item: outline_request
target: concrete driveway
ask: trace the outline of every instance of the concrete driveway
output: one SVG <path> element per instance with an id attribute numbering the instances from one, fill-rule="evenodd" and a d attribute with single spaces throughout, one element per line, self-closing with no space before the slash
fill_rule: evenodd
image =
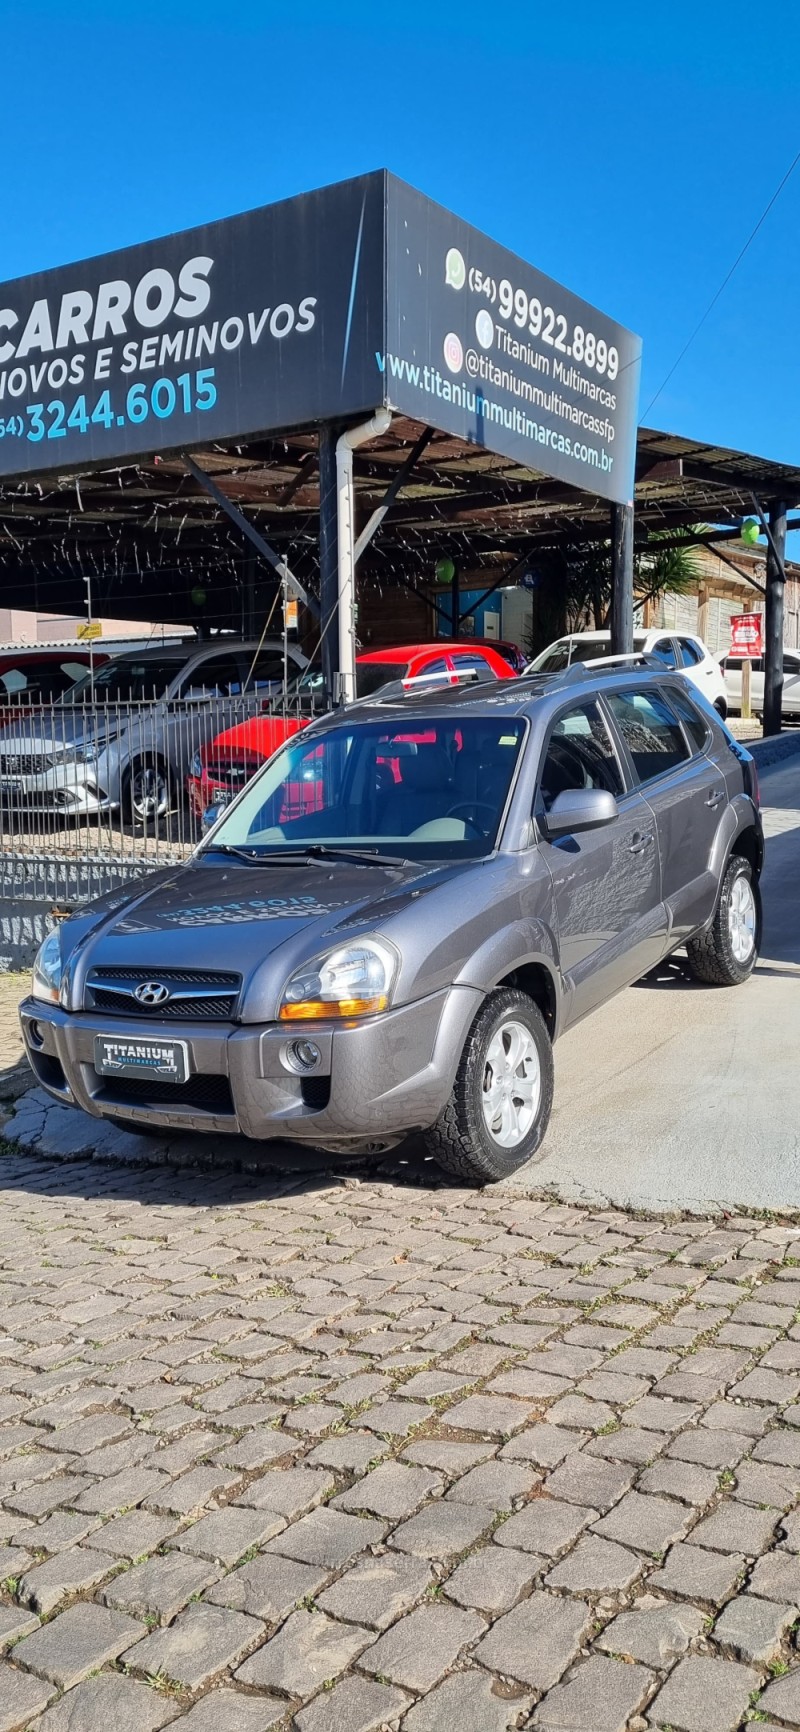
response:
<path id="1" fill-rule="evenodd" d="M 763 889 L 765 919 L 762 956 L 754 978 L 742 989 L 716 989 L 692 983 L 675 960 L 636 985 L 564 1037 L 556 1049 L 556 1104 L 543 1158 L 517 1175 L 516 1188 L 549 1188 L 562 1199 L 608 1201 L 623 1207 L 707 1211 L 737 1207 L 775 1210 L 800 1208 L 800 912 L 800 754 L 759 772 L 768 844 Z"/>

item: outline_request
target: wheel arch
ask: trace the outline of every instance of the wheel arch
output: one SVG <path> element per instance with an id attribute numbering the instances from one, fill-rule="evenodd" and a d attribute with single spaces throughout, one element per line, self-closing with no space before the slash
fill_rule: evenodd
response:
<path id="1" fill-rule="evenodd" d="M 562 1027 L 564 991 L 557 959 L 558 954 L 554 935 L 543 922 L 514 922 L 502 928 L 476 951 L 461 971 L 455 984 L 475 986 L 485 996 L 498 989 L 509 987 L 525 991 L 540 1009 L 553 1040 Z"/>
<path id="2" fill-rule="evenodd" d="M 725 809 L 715 837 L 710 863 L 719 887 L 722 882 L 729 858 L 733 855 L 740 855 L 750 862 L 756 879 L 760 878 L 764 862 L 764 842 L 757 810 L 749 796 L 742 793 L 736 796 Z"/>
<path id="3" fill-rule="evenodd" d="M 754 825 L 739 830 L 733 840 L 730 850 L 730 856 L 737 855 L 745 858 L 752 867 L 755 877 L 759 879 L 763 867 L 764 851 L 763 839 Z"/>
<path id="4" fill-rule="evenodd" d="M 559 1001 L 555 978 L 549 967 L 542 961 L 528 961 L 514 968 L 494 983 L 494 990 L 514 988 L 523 992 L 536 1004 L 542 1015 L 552 1041 L 557 1034 Z"/>

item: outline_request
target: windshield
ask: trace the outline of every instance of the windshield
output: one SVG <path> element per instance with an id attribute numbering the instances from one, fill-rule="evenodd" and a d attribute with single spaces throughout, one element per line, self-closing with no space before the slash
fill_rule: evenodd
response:
<path id="1" fill-rule="evenodd" d="M 609 644 L 601 640 L 591 639 L 571 639 L 567 638 L 556 643 L 548 650 L 542 653 L 532 664 L 534 671 L 549 674 L 563 670 L 576 661 L 587 662 L 609 654 Z"/>
<path id="2" fill-rule="evenodd" d="M 477 858 L 488 854 L 495 844 L 526 727 L 520 718 L 422 717 L 416 714 L 405 721 L 350 721 L 317 736 L 297 735 L 263 768 L 200 851 L 233 846 L 266 855 L 322 844 L 391 854 L 415 860 Z"/>
<path id="3" fill-rule="evenodd" d="M 60 704 L 73 704 L 91 700 L 92 690 L 106 702 L 142 701 L 162 698 L 180 670 L 182 664 L 177 658 L 160 660 L 131 657 L 118 658 L 105 663 L 95 672 L 93 682 L 89 672 L 60 700 Z"/>

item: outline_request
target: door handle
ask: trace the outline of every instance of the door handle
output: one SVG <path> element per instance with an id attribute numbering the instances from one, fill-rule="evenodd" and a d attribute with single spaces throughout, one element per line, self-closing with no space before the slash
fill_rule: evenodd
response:
<path id="1" fill-rule="evenodd" d="M 706 798 L 705 803 L 707 808 L 714 809 L 724 800 L 725 796 L 723 790 L 716 790 Z"/>
<path id="2" fill-rule="evenodd" d="M 653 837 L 652 833 L 642 833 L 637 831 L 633 833 L 629 846 L 629 851 L 634 854 L 638 854 L 643 853 L 645 849 L 653 843 Z"/>

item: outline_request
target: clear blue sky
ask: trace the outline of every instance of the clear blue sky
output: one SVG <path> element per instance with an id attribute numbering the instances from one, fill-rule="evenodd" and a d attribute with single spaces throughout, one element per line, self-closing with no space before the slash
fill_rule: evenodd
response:
<path id="1" fill-rule="evenodd" d="M 644 336 L 643 409 L 649 402 L 800 145 L 797 89 L 800 16 L 792 0 L 768 0 L 758 8 L 739 0 L 675 0 L 670 4 L 521 0 L 514 6 L 371 0 L 285 0 L 0 0 L 1 280 L 215 218 L 375 167 L 388 166 Z M 649 416 L 649 423 L 800 463 L 800 325 L 800 166 L 703 331 Z"/>

